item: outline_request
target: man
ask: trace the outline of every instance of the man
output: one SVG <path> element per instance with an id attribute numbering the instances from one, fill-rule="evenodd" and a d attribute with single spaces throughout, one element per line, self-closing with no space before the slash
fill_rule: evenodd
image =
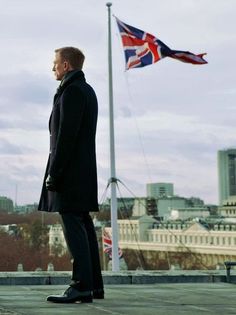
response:
<path id="1" fill-rule="evenodd" d="M 55 57 L 53 69 L 56 80 L 61 81 L 60 85 L 54 98 L 53 108 L 49 122 L 50 138 L 50 152 L 45 174 L 39 206 L 40 211 L 59 212 L 61 216 L 64 235 L 70 252 L 73 258 L 72 282 L 63 295 L 51 295 L 46 300 L 57 303 L 92 302 L 92 298 L 104 298 L 103 283 L 99 258 L 97 239 L 93 223 L 89 214 L 90 211 L 98 211 L 97 190 L 97 181 L 95 139 L 97 119 L 97 100 L 94 90 L 86 82 L 82 68 L 85 57 L 79 49 L 72 47 L 63 47 L 55 51 Z"/>

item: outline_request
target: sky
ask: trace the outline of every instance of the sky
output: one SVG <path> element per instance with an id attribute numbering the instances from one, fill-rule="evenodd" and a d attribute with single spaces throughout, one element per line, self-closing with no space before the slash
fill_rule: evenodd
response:
<path id="1" fill-rule="evenodd" d="M 236 35 L 236 0 L 161 0 L 136 1 L 132 0 L 112 0 L 112 13 L 124 22 L 154 35 L 170 47 L 177 50 L 187 50 L 197 54 L 206 52 L 207 65 L 195 66 L 167 58 L 147 67 L 126 71 L 121 42 L 114 17 L 112 17 L 112 49 L 114 96 L 116 171 L 116 175 L 127 188 L 119 183 L 121 196 L 134 196 L 140 197 L 146 195 L 146 183 L 165 182 L 174 183 L 175 194 L 186 197 L 199 197 L 207 203 L 218 204 L 217 151 L 236 146 L 236 84 L 235 67 Z M 103 201 L 105 195 L 109 197 L 110 192 L 105 190 L 110 177 L 109 134 L 107 9 L 105 0 L 42 0 L 38 1 L 26 0 L 0 0 L 1 7 L 0 20 L 1 64 L 0 83 L 0 195 L 9 197 L 21 205 L 39 201 L 42 183 L 48 155 L 49 144 L 48 121 L 52 107 L 52 100 L 58 84 L 51 72 L 55 49 L 64 46 L 73 46 L 81 48 L 86 56 L 84 70 L 87 80 L 95 89 L 99 104 L 99 115 L 97 133 L 97 162 L 98 168 L 99 202 Z"/>

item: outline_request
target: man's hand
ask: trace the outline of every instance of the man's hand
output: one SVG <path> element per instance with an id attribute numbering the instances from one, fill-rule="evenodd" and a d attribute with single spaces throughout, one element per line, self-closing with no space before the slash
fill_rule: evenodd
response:
<path id="1" fill-rule="evenodd" d="M 56 188 L 56 182 L 54 178 L 49 175 L 48 175 L 45 182 L 46 186 L 46 189 L 50 191 L 54 191 L 58 190 Z"/>

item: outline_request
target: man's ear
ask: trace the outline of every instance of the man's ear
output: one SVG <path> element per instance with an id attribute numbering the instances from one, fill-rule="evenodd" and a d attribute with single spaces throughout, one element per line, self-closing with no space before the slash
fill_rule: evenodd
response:
<path id="1" fill-rule="evenodd" d="M 63 66 L 64 64 L 64 70 L 67 71 L 68 71 L 70 66 L 69 67 L 69 62 L 68 61 L 64 61 Z"/>
<path id="2" fill-rule="evenodd" d="M 64 71 L 67 71 L 65 72 L 69 71 L 73 70 L 73 69 L 70 64 L 69 61 L 64 61 Z"/>

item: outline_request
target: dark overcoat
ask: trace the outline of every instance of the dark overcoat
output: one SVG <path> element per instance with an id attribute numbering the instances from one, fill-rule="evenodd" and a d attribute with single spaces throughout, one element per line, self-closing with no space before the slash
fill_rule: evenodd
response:
<path id="1" fill-rule="evenodd" d="M 50 151 L 45 174 L 43 184 L 39 205 L 39 210 L 44 211 L 66 213 L 74 213 L 94 211 L 98 211 L 97 190 L 97 177 L 96 160 L 95 141 L 97 118 L 98 109 L 96 96 L 94 91 L 90 85 L 86 83 L 83 72 L 76 70 L 68 73 L 62 82 L 54 98 L 54 102 L 52 111 L 49 122 L 50 140 Z M 51 192 L 46 189 L 45 181 L 49 173 L 56 181 L 56 192 Z"/>

